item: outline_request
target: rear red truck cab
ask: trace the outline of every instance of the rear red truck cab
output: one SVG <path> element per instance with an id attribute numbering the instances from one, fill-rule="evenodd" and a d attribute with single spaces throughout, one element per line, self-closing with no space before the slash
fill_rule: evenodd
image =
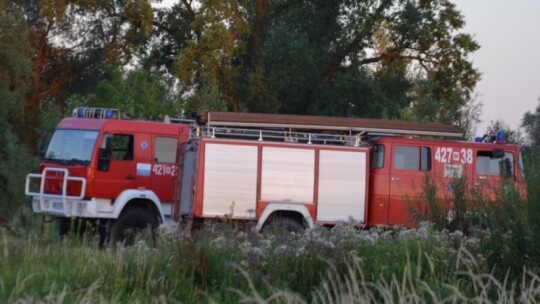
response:
<path id="1" fill-rule="evenodd" d="M 436 184 L 438 194 L 445 195 L 451 194 L 454 177 L 464 177 L 484 199 L 495 200 L 496 187 L 500 187 L 503 180 L 513 183 L 523 198 L 526 197 L 521 150 L 520 146 L 501 143 L 490 143 L 387 137 L 373 141 L 373 147 L 370 177 L 370 186 L 369 225 L 399 225 L 410 227 L 415 225 L 415 221 L 411 215 L 411 203 L 420 201 L 425 177 L 428 173 Z"/>
<path id="2" fill-rule="evenodd" d="M 174 191 L 174 180 L 178 173 L 179 146 L 189 137 L 189 127 L 184 124 L 178 124 L 112 119 L 119 114 L 108 109 L 79 108 L 74 111 L 74 117 L 62 119 L 56 128 L 42 162 L 38 174 L 28 174 L 26 182 L 26 194 L 33 197 L 32 205 L 34 212 L 49 215 L 55 218 L 71 218 L 102 219 L 106 222 L 118 220 L 125 214 L 136 214 L 151 221 L 152 226 L 164 222 L 171 213 Z"/>

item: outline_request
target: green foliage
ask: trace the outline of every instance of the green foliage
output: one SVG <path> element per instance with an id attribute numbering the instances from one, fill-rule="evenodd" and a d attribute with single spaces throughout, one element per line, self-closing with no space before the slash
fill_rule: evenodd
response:
<path id="1" fill-rule="evenodd" d="M 178 53 L 178 74 L 182 90 L 193 94 L 194 105 L 204 104 L 201 93 L 209 87 L 216 85 L 229 110 L 343 116 L 392 118 L 405 117 L 413 119 L 459 123 L 464 114 L 462 109 L 470 103 L 470 95 L 480 76 L 467 57 L 480 47 L 470 36 L 459 32 L 465 22 L 453 4 L 445 0 L 417 1 L 310 2 L 291 0 L 287 1 L 227 2 L 203 1 L 198 8 L 187 4 L 173 8 L 185 17 L 184 24 L 191 18 L 192 36 L 182 34 L 178 37 L 189 37 L 185 48 Z"/>
<path id="2" fill-rule="evenodd" d="M 467 177 L 455 177 L 450 180 L 444 179 L 436 179 L 431 174 L 426 174 L 421 185 L 422 189 L 420 197 L 416 201 L 411 203 L 411 211 L 415 216 L 417 221 L 428 221 L 433 223 L 435 229 L 439 230 L 460 231 L 466 235 L 470 235 L 474 225 L 481 225 L 484 221 L 483 214 L 491 208 L 486 202 L 485 198 Z"/>
<path id="3" fill-rule="evenodd" d="M 485 135 L 488 141 L 493 138 L 496 138 L 497 133 L 500 131 L 504 131 L 506 138 L 506 143 L 513 144 L 522 145 L 524 142 L 523 138 L 519 130 L 513 130 L 501 119 L 495 121 L 491 121 L 485 132 Z"/>
<path id="4" fill-rule="evenodd" d="M 525 129 L 528 140 L 531 145 L 540 145 L 540 104 L 536 108 L 534 112 L 528 111 L 523 115 L 521 126 Z M 539 104 L 540 102 L 540 97 L 539 100 Z"/>
<path id="5" fill-rule="evenodd" d="M 178 234 L 160 235 L 156 247 L 148 247 L 141 241 L 130 247 L 111 247 L 99 249 L 96 241 L 89 238 L 80 239 L 73 235 L 60 242 L 51 238 L 35 237 L 13 238 L 0 229 L 0 300 L 4 302 L 52 300 L 70 302 L 132 302 L 179 301 L 183 303 L 215 302 L 220 303 L 250 302 L 265 303 L 276 301 L 280 303 L 341 303 L 352 299 L 370 302 L 393 302 L 412 298 L 418 303 L 482 300 L 486 302 L 509 301 L 526 297 L 531 300 L 539 297 L 530 287 L 538 288 L 538 277 L 526 270 L 514 280 L 492 272 L 492 265 L 487 263 L 481 251 L 481 238 L 464 238 L 460 235 L 437 232 L 427 225 L 412 230 L 386 229 L 358 230 L 351 226 L 336 226 L 331 231 L 321 227 L 306 231 L 305 235 L 285 234 L 262 234 L 239 231 L 228 226 L 217 223 L 196 232 L 192 238 L 187 239 Z"/>
<path id="6" fill-rule="evenodd" d="M 196 91 L 193 97 L 196 104 L 203 104 L 208 101 L 202 100 L 204 91 L 219 89 L 220 94 L 230 109 L 241 110 L 241 102 L 234 94 L 239 84 L 240 69 L 234 60 L 245 48 L 245 40 L 249 33 L 249 29 L 243 13 L 245 6 L 245 1 L 233 1 L 227 2 L 211 0 L 200 1 L 200 8 L 191 24 L 193 31 L 197 34 L 178 55 L 178 70 L 177 74 L 182 84 L 182 89 L 188 92 Z"/>
<path id="7" fill-rule="evenodd" d="M 0 98 L 1 102 L 0 111 L 0 159 L 0 218 L 9 219 L 22 204 L 24 200 L 24 183 L 26 174 L 36 166 L 36 160 L 29 155 L 27 146 L 21 143 L 21 131 L 23 119 L 23 99 L 27 89 L 25 83 L 30 74 L 31 68 L 31 53 L 28 42 L 28 29 L 21 14 L 15 8 L 11 1 L 0 0 Z"/>
<path id="8" fill-rule="evenodd" d="M 444 187 L 444 183 L 435 181 L 428 176 L 424 179 L 422 196 L 419 201 L 425 202 L 425 206 L 419 203 L 414 210 L 420 211 L 420 219 L 432 221 L 436 230 L 447 229 L 451 231 L 460 231 L 466 235 L 478 237 L 480 241 L 476 253 L 482 256 L 482 260 L 488 265 L 497 276 L 509 276 L 513 278 L 521 276 L 524 266 L 535 269 L 540 266 L 540 248 L 539 244 L 540 226 L 537 219 L 540 214 L 540 193 L 538 167 L 540 163 L 540 153 L 534 149 L 526 149 L 525 154 L 525 174 L 527 178 L 527 187 L 528 199 L 524 200 L 524 185 L 517 185 L 514 179 L 503 180 L 500 184 L 487 188 L 480 189 L 471 182 L 464 178 L 453 178 L 451 196 L 445 196 L 441 191 Z"/>
<path id="9" fill-rule="evenodd" d="M 78 106 L 88 106 L 116 108 L 130 117 L 156 117 L 160 115 L 173 114 L 177 108 L 175 97 L 169 94 L 170 84 L 164 83 L 161 77 L 141 68 L 124 73 L 119 65 L 115 65 L 107 69 L 106 79 L 102 80 L 97 86 L 95 93 L 84 97 L 75 95 L 68 101 L 68 105 L 78 104 Z"/>

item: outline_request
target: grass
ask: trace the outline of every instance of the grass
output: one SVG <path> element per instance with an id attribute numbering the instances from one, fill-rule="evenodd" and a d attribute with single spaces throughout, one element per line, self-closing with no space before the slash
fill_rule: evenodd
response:
<path id="1" fill-rule="evenodd" d="M 186 238 L 181 233 L 171 234 L 160 233 L 156 245 L 151 247 L 142 239 L 129 248 L 112 246 L 100 249 L 96 239 L 70 236 L 63 240 L 58 239 L 54 225 L 44 223 L 27 211 L 22 210 L 12 223 L 11 228 L 0 228 L 0 303 L 221 303 L 432 303 L 445 302 L 456 303 L 479 302 L 532 303 L 540 301 L 540 207 L 540 153 L 530 155 L 528 165 L 528 201 L 524 203 L 514 191 L 499 191 L 496 204 L 485 205 L 482 199 L 464 183 L 455 185 L 454 197 L 445 197 L 443 206 L 437 205 L 436 184 L 426 181 L 424 188 L 429 220 L 434 224 L 424 223 L 415 229 L 379 228 L 360 230 L 348 225 L 339 225 L 330 230 L 320 227 L 308 230 L 303 235 L 289 234 L 261 234 L 252 232 L 249 228 L 240 229 L 232 223 L 214 223 Z M 457 211 L 458 216 L 451 227 L 446 226 L 446 207 Z"/>
<path id="2" fill-rule="evenodd" d="M 359 230 L 350 226 L 338 226 L 331 230 L 320 228 L 307 231 L 304 235 L 263 235 L 249 231 L 240 231 L 227 224 L 217 224 L 197 232 L 191 239 L 185 239 L 179 234 L 160 235 L 158 245 L 149 248 L 143 240 L 130 247 L 110 247 L 100 250 L 96 240 L 71 237 L 61 241 L 54 238 L 12 237 L 5 231 L 1 232 L 0 258 L 0 302 L 34 302 L 57 303 L 88 302 L 124 303 L 128 302 L 235 303 L 305 303 L 424 302 L 484 300 L 490 301 L 530 299 L 539 300 L 540 280 L 534 272 L 524 270 L 517 280 L 508 276 L 497 277 L 481 253 L 484 240 L 465 236 L 459 233 L 439 232 L 427 224 L 412 230 L 394 229 Z"/>

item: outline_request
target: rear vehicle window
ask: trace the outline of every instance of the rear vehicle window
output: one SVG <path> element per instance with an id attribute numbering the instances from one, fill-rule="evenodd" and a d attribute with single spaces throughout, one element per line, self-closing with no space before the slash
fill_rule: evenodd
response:
<path id="1" fill-rule="evenodd" d="M 175 163 L 177 154 L 178 139 L 173 137 L 155 137 L 155 149 L 154 154 L 155 162 L 164 163 Z"/>
<path id="2" fill-rule="evenodd" d="M 394 152 L 394 169 L 404 170 L 427 171 L 431 171 L 431 153 L 430 148 L 426 147 L 400 146 L 396 146 Z"/>

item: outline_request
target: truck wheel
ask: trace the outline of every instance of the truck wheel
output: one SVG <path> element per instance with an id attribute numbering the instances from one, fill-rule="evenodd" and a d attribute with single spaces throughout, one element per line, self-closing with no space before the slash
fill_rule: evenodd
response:
<path id="1" fill-rule="evenodd" d="M 265 232 L 271 231 L 272 232 L 283 232 L 283 231 L 299 233 L 300 234 L 304 232 L 305 230 L 302 224 L 298 221 L 290 217 L 277 216 L 273 218 L 269 223 L 265 224 L 262 230 Z"/>
<path id="2" fill-rule="evenodd" d="M 134 208 L 130 208 L 122 212 L 118 220 L 114 222 L 111 231 L 111 238 L 113 242 L 120 242 L 128 245 L 133 244 L 138 237 L 144 237 L 148 227 L 151 229 L 150 234 L 153 242 L 155 235 L 155 231 L 159 225 L 158 219 L 146 209 L 136 207 Z"/>
<path id="3" fill-rule="evenodd" d="M 92 228 L 92 224 L 81 218 L 58 218 L 58 229 L 60 237 L 64 237 L 73 231 L 74 234 L 83 237 L 86 232 Z"/>
<path id="4" fill-rule="evenodd" d="M 106 230 L 102 224 L 98 221 L 90 219 L 80 218 L 58 218 L 58 229 L 59 235 L 62 239 L 71 233 L 81 238 L 88 236 L 92 237 L 96 235 L 96 232 L 99 236 L 100 242 L 101 244 L 105 239 L 105 232 Z"/>
<path id="5" fill-rule="evenodd" d="M 71 229 L 71 219 L 69 218 L 59 218 L 58 221 L 58 232 L 60 237 L 62 238 L 69 234 L 69 233 Z"/>

